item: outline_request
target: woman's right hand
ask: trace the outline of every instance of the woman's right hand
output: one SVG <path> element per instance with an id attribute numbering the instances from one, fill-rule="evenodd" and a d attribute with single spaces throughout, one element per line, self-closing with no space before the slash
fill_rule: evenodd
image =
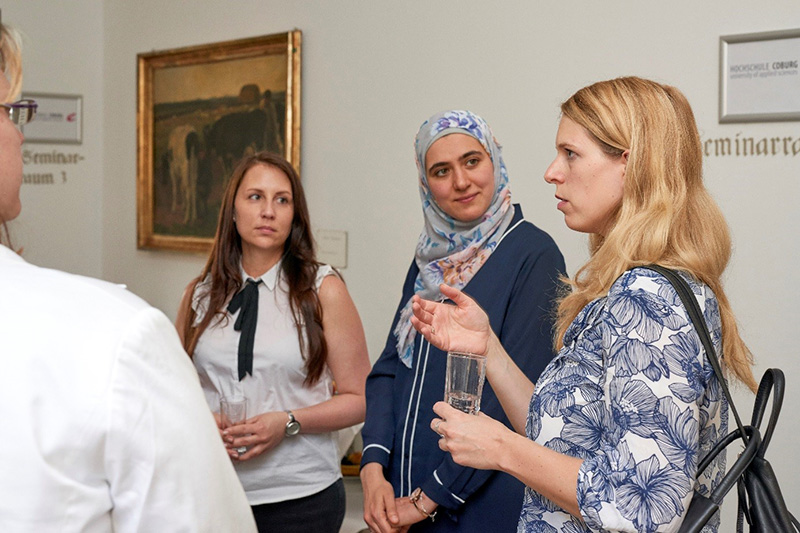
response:
<path id="1" fill-rule="evenodd" d="M 247 447 L 247 452 L 241 455 L 234 453 L 232 457 L 241 461 L 246 461 L 260 455 L 276 446 L 284 439 L 287 416 L 284 411 L 276 411 L 261 414 L 251 418 L 243 423 L 230 426 L 222 432 L 226 447 L 235 449 L 243 446 Z"/>
<path id="2" fill-rule="evenodd" d="M 364 496 L 364 519 L 371 531 L 378 533 L 389 533 L 400 531 L 399 524 L 399 517 L 396 507 L 393 486 L 384 478 L 383 467 L 380 463 L 366 463 L 361 469 L 360 474 Z"/>
<path id="3" fill-rule="evenodd" d="M 223 422 L 222 415 L 217 412 L 212 412 L 219 433 L 225 447 L 225 449 L 231 459 L 238 459 L 238 455 L 235 450 L 226 439 L 226 435 L 224 433 L 225 428 Z"/>
<path id="4" fill-rule="evenodd" d="M 439 287 L 443 296 L 453 301 L 455 305 L 424 300 L 415 294 L 412 305 L 413 313 L 411 319 L 412 325 L 433 345 L 444 351 L 463 351 L 482 355 L 487 354 L 490 339 L 493 334 L 487 314 L 474 300 L 455 288 L 443 284 Z"/>

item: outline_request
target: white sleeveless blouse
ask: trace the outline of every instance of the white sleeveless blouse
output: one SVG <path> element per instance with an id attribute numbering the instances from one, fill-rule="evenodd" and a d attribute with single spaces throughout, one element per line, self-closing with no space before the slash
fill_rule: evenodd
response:
<path id="1" fill-rule="evenodd" d="M 280 279 L 280 262 L 260 278 L 264 282 L 259 285 L 258 321 L 255 336 L 252 374 L 238 380 L 238 348 L 240 333 L 233 329 L 238 312 L 228 317 L 219 324 L 212 323 L 199 339 L 193 358 L 207 402 L 212 411 L 219 412 L 220 395 L 243 394 L 247 400 L 247 418 L 266 412 L 293 410 L 318 404 L 331 398 L 333 386 L 331 371 L 326 368 L 320 380 L 310 387 L 303 385 L 306 376 L 305 361 L 301 354 L 297 333 L 290 308 L 286 283 Z M 302 434 L 285 438 L 278 446 L 251 460 L 233 463 L 251 505 L 290 500 L 318 493 L 342 476 L 334 433 Z M 197 299 L 203 285 L 198 283 L 192 305 L 197 314 L 196 324 L 205 313 L 206 302 Z M 331 266 L 323 265 L 318 270 L 316 284 L 318 291 L 325 276 L 335 274 Z M 243 280 L 249 278 L 242 269 Z"/>

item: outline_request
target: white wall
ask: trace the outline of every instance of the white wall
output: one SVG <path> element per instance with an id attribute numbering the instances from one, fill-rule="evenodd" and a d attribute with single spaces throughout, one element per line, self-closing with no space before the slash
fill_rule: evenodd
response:
<path id="1" fill-rule="evenodd" d="M 32 154 L 51 154 L 54 150 L 61 153 L 76 154 L 84 158 L 74 165 L 28 164 L 24 167 L 25 174 L 54 174 L 54 184 L 24 184 L 21 193 L 23 212 L 11 225 L 14 246 L 23 246 L 28 261 L 72 272 L 102 277 L 103 197 L 103 45 L 104 33 L 101 0 L 86 0 L 66 3 L 13 0 L 2 5 L 3 20 L 16 26 L 23 33 L 24 79 L 23 91 L 46 93 L 83 95 L 83 143 L 79 145 L 27 143 L 22 148 Z"/>
<path id="2" fill-rule="evenodd" d="M 451 0 L 432 2 L 349 0 L 330 2 L 264 0 L 171 2 L 159 0 L 80 0 L 62 3 L 18 0 L 3 8 L 3 20 L 17 22 L 29 35 L 27 88 L 34 91 L 84 93 L 86 108 L 83 176 L 66 187 L 23 191 L 26 212 L 13 230 L 33 261 L 120 281 L 173 317 L 184 285 L 202 268 L 202 256 L 136 250 L 136 53 L 299 29 L 303 30 L 302 167 L 314 226 L 348 231 L 350 264 L 344 273 L 365 325 L 371 356 L 376 357 L 382 348 L 421 223 L 412 141 L 421 120 L 442 108 L 467 107 L 486 117 L 503 146 L 515 201 L 522 202 L 527 218 L 550 232 L 563 249 L 571 273 L 586 258 L 584 238 L 566 229 L 542 173 L 552 158 L 558 103 L 587 82 L 633 73 L 679 86 L 692 102 L 703 137 L 800 137 L 800 123 L 718 124 L 718 36 L 800 27 L 800 4 L 795 0 L 727 0 L 655 2 L 608 0 L 601 2 L 554 2 Z M 706 180 L 730 222 L 736 248 L 728 275 L 728 290 L 744 334 L 756 356 L 758 374 L 771 365 L 784 368 L 790 383 L 784 412 L 770 455 L 790 503 L 800 504 L 800 465 L 793 459 L 792 430 L 800 424 L 800 366 L 792 333 L 800 320 L 798 304 L 800 241 L 797 237 L 800 156 L 709 157 L 705 165 Z M 743 412 L 753 401 L 740 391 Z"/>

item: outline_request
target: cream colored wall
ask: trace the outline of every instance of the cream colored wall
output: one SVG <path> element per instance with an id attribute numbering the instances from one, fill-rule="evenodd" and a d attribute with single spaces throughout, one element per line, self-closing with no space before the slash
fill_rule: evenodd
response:
<path id="1" fill-rule="evenodd" d="M 596 80 L 632 73 L 678 85 L 692 101 L 703 138 L 746 136 L 800 138 L 800 123 L 718 124 L 718 36 L 800 27 L 800 5 L 796 0 L 639 2 L 625 0 L 548 2 L 452 0 L 431 2 L 348 0 L 325 2 L 267 0 L 170 2 L 150 0 L 78 0 L 68 3 L 17 1 L 3 7 L 3 19 L 16 22 L 28 32 L 28 90 L 84 93 L 86 105 L 85 175 L 70 188 L 24 189 L 25 213 L 14 230 L 34 261 L 122 282 L 173 317 L 184 285 L 201 269 L 203 257 L 135 249 L 136 115 L 136 53 L 299 29 L 303 30 L 302 167 L 314 226 L 349 232 L 349 267 L 343 271 L 363 319 L 373 359 L 382 348 L 421 223 L 412 148 L 413 137 L 422 119 L 446 107 L 467 107 L 486 117 L 503 146 L 515 201 L 523 204 L 527 218 L 550 232 L 562 248 L 571 272 L 585 259 L 585 238 L 566 229 L 542 174 L 553 155 L 558 103 L 579 87 Z M 736 248 L 728 275 L 728 289 L 744 334 L 756 355 L 759 374 L 770 365 L 784 368 L 790 383 L 785 411 L 770 454 L 790 502 L 800 502 L 800 467 L 793 458 L 792 434 L 800 422 L 800 369 L 793 334 L 799 322 L 798 289 L 800 156 L 708 157 L 705 168 L 707 182 L 730 222 Z M 743 410 L 752 400 L 741 394 Z"/>
<path id="2" fill-rule="evenodd" d="M 10 227 L 13 232 L 13 245 L 24 247 L 26 259 L 34 263 L 101 278 L 103 271 L 103 131 L 103 29 L 102 4 L 99 0 L 84 0 L 69 3 L 37 2 L 13 0 L 2 5 L 3 21 L 14 25 L 23 32 L 24 76 L 23 91 L 46 93 L 83 95 L 83 143 L 79 145 L 25 143 L 23 149 L 29 162 L 23 167 L 26 175 L 53 176 L 53 184 L 24 184 L 21 191 L 23 211 Z M 77 156 L 69 158 L 79 162 L 72 164 L 40 164 L 32 161 L 50 160 L 53 152 Z"/>

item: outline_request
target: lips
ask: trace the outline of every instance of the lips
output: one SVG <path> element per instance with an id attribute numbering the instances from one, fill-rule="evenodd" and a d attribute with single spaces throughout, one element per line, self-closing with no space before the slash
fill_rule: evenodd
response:
<path id="1" fill-rule="evenodd" d="M 468 203 L 474 200 L 478 195 L 478 193 L 475 193 L 470 195 L 458 198 L 455 199 L 455 202 L 462 203 Z"/>

